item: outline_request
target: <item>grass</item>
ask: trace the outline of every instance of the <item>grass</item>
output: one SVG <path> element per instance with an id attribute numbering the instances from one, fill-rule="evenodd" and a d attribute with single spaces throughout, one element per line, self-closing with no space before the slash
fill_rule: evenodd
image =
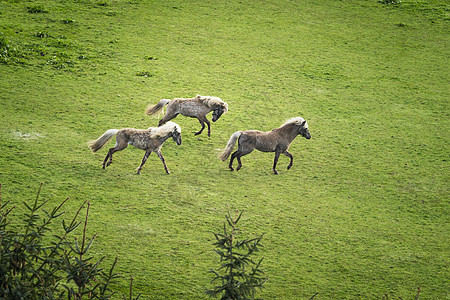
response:
<path id="1" fill-rule="evenodd" d="M 448 299 L 449 231 L 449 167 L 448 4 L 444 1 L 403 1 L 396 5 L 374 1 L 184 1 L 4 1 L 0 2 L 0 111 L 1 125 L 0 178 L 4 198 L 18 202 L 32 198 L 41 181 L 45 183 L 41 198 L 57 203 L 69 196 L 68 210 L 75 210 L 83 200 L 91 201 L 89 232 L 99 234 L 91 251 L 109 258 L 119 257 L 118 267 L 123 275 L 116 288 L 126 293 L 132 275 L 135 293 L 142 293 L 144 299 L 208 299 L 203 291 L 212 288 L 209 270 L 218 266 L 217 255 L 213 252 L 214 232 L 220 230 L 227 210 L 245 210 L 241 223 L 242 236 L 263 235 L 262 267 L 269 279 L 260 295 L 264 299 L 309 299 L 317 292 L 315 299 L 378 299 L 383 296 L 413 298 L 419 285 L 423 299 Z M 171 173 L 167 177 L 158 158 L 152 154 L 139 176 L 134 173 L 144 153 L 130 148 L 116 154 L 114 163 L 105 171 L 100 168 L 106 151 L 91 155 L 85 142 L 96 138 L 107 129 L 124 127 L 145 128 L 157 125 L 158 118 L 144 116 L 146 106 L 163 98 L 191 97 L 197 94 L 219 96 L 229 104 L 230 111 L 212 126 L 212 136 L 194 136 L 200 125 L 196 120 L 183 117 L 174 119 L 182 127 L 183 143 L 180 147 L 168 140 L 162 150 Z M 308 119 L 312 140 L 297 138 L 289 150 L 295 157 L 293 169 L 286 171 L 287 157 L 279 158 L 280 177 L 271 174 L 273 154 L 255 152 L 243 158 L 243 168 L 238 172 L 228 172 L 226 163 L 219 161 L 215 149 L 223 148 L 233 131 L 247 129 L 272 130 L 294 115 Z"/>

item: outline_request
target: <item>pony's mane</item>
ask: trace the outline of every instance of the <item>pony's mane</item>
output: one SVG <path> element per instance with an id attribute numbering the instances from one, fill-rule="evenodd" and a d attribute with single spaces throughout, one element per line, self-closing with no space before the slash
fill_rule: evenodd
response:
<path id="1" fill-rule="evenodd" d="M 213 108 L 217 106 L 222 106 L 224 109 L 224 113 L 228 111 L 228 104 L 222 100 L 218 97 L 208 96 L 203 96 L 197 95 L 196 98 L 197 99 L 201 101 L 208 106 L 208 107 Z"/>
<path id="2" fill-rule="evenodd" d="M 279 127 L 283 127 L 292 124 L 300 126 L 305 120 L 301 117 L 296 117 L 288 120 L 282 125 Z M 307 121 L 304 126 L 304 128 L 308 128 L 308 126 Z"/>
<path id="3" fill-rule="evenodd" d="M 169 121 L 170 122 L 167 122 L 163 125 L 159 127 L 152 127 L 148 128 L 151 130 L 150 133 L 151 137 L 163 137 L 173 131 L 174 127 L 178 128 L 177 129 L 177 132 L 181 133 L 181 127 L 177 124 L 173 122 Z"/>

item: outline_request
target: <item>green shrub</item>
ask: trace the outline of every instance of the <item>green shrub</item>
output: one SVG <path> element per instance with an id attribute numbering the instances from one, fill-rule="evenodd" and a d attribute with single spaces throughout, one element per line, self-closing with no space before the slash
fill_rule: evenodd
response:
<path id="1" fill-rule="evenodd" d="M 75 22 L 73 19 L 67 18 L 66 19 L 62 19 L 61 22 L 64 24 L 71 24 Z"/>
<path id="2" fill-rule="evenodd" d="M 39 38 L 43 38 L 50 37 L 50 36 L 47 32 L 41 31 L 39 31 L 35 33 L 34 36 Z"/>
<path id="3" fill-rule="evenodd" d="M 8 44 L 8 40 L 2 35 L 0 35 L 0 50 L 6 48 Z"/>
<path id="4" fill-rule="evenodd" d="M 27 53 L 26 52 L 21 50 L 17 45 L 11 45 L 10 41 L 4 36 L 0 34 L 0 63 L 8 64 L 9 63 L 22 63 L 23 59 L 27 57 Z"/>
<path id="5" fill-rule="evenodd" d="M 379 0 L 378 2 L 382 4 L 393 5 L 398 5 L 402 3 L 402 1 L 400 0 Z"/>
<path id="6" fill-rule="evenodd" d="M 237 299 L 251 299 L 255 296 L 257 287 L 262 289 L 263 285 L 268 279 L 261 276 L 265 273 L 259 269 L 262 259 L 256 264 L 250 257 L 262 247 L 260 243 L 262 235 L 256 238 L 244 240 L 237 240 L 236 236 L 239 230 L 236 226 L 242 215 L 242 211 L 237 217 L 237 212 L 233 219 L 229 212 L 226 218 L 227 223 L 224 223 L 223 233 L 214 233 L 216 240 L 214 244 L 217 248 L 215 251 L 220 257 L 221 266 L 217 271 L 211 270 L 215 275 L 212 281 L 220 281 L 221 284 L 206 292 L 209 296 L 214 297 L 221 296 L 222 300 L 228 299 L 232 300 Z"/>
<path id="7" fill-rule="evenodd" d="M 114 271 L 117 258 L 109 269 L 105 270 L 100 267 L 104 257 L 97 261 L 92 257 L 86 257 L 95 237 L 88 239 L 86 235 L 90 203 L 83 203 L 69 223 L 62 221 L 62 234 L 54 234 L 50 229 L 53 223 L 65 213 L 61 211 L 62 206 L 67 202 L 68 198 L 48 212 L 44 208 L 47 201 L 40 202 L 39 197 L 42 186 L 42 183 L 34 201 L 30 203 L 23 202 L 26 211 L 25 216 L 21 224 L 13 224 L 10 219 L 11 213 L 16 207 L 7 208 L 10 202 L 3 203 L 0 195 L 0 299 L 59 299 L 64 298 L 77 300 L 86 299 L 109 299 L 115 293 L 110 288 L 111 282 L 119 276 Z M 68 237 L 82 224 L 82 237 L 79 242 L 76 238 L 71 242 Z M 87 206 L 84 222 L 77 220 L 80 213 Z"/>
<path id="8" fill-rule="evenodd" d="M 47 13 L 47 12 L 43 6 L 41 5 L 35 5 L 33 6 L 29 6 L 27 7 L 27 11 L 30 13 Z"/>
<path id="9" fill-rule="evenodd" d="M 151 72 L 147 71 L 140 71 L 136 73 L 136 76 L 147 77 L 152 77 L 154 76 Z"/>

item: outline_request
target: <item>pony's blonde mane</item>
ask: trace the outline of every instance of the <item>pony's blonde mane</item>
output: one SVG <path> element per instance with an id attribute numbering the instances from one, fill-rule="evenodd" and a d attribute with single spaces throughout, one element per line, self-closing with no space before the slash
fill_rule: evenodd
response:
<path id="1" fill-rule="evenodd" d="M 228 104 L 222 100 L 218 97 L 210 96 L 203 96 L 197 95 L 196 98 L 197 99 L 201 101 L 205 104 L 210 108 L 213 108 L 217 106 L 221 106 L 224 107 L 224 113 L 228 111 Z"/>
<path id="2" fill-rule="evenodd" d="M 284 127 L 284 126 L 292 124 L 300 126 L 305 120 L 301 117 L 296 117 L 288 120 L 282 125 L 279 127 Z M 304 128 L 308 128 L 308 126 L 307 121 L 304 126 Z"/>
<path id="3" fill-rule="evenodd" d="M 181 127 L 177 124 L 173 122 L 169 121 L 170 122 L 167 122 L 163 125 L 159 127 L 152 127 L 148 128 L 151 129 L 150 134 L 151 137 L 163 137 L 173 131 L 174 127 L 176 127 L 178 132 L 181 133 Z"/>

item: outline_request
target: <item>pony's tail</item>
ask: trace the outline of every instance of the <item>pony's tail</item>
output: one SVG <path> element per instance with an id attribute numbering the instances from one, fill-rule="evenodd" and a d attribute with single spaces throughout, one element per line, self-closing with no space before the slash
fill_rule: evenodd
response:
<path id="1" fill-rule="evenodd" d="M 236 131 L 238 132 L 233 133 L 228 142 L 225 149 L 223 151 L 219 156 L 219 158 L 223 161 L 225 161 L 230 155 L 233 149 L 236 142 L 241 135 L 242 132 L 240 131 Z"/>
<path id="2" fill-rule="evenodd" d="M 99 150 L 104 147 L 104 145 L 112 139 L 114 135 L 116 135 L 119 130 L 117 129 L 109 129 L 101 136 L 96 140 L 88 142 L 88 146 L 93 152 L 97 152 Z"/>
<path id="3" fill-rule="evenodd" d="M 169 99 L 162 99 L 155 105 L 149 105 L 146 109 L 146 115 L 152 115 L 161 111 L 164 107 L 166 105 L 172 100 Z"/>

